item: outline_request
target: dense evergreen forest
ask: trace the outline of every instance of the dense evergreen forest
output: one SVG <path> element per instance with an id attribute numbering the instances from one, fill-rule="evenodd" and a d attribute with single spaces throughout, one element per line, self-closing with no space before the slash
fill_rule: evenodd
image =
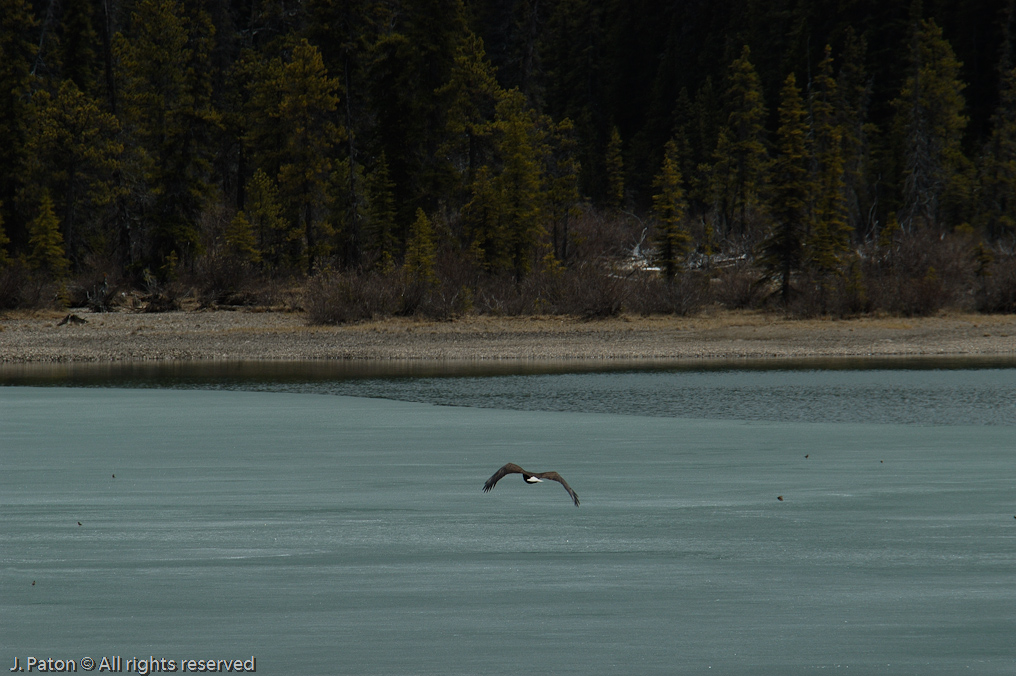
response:
<path id="1" fill-rule="evenodd" d="M 57 305 L 167 309 L 191 293 L 204 306 L 284 305 L 304 307 L 320 322 L 342 322 L 375 315 L 402 314 L 690 312 L 709 304 L 839 316 L 870 312 L 925 314 L 950 306 L 989 312 L 1016 312 L 1016 56 L 1012 52 L 1016 0 L 666 0 L 0 0 L 0 309 Z"/>

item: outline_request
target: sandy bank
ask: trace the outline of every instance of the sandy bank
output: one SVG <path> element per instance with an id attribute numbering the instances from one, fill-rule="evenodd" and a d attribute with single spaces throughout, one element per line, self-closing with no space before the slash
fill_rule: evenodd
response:
<path id="1" fill-rule="evenodd" d="M 866 318 L 844 321 L 820 320 L 790 320 L 758 313 L 722 312 L 696 317 L 624 317 L 593 321 L 556 317 L 505 318 L 471 317 L 445 323 L 396 319 L 339 327 L 310 327 L 303 314 L 236 311 L 199 311 L 146 314 L 121 312 L 98 314 L 74 310 L 86 323 L 57 325 L 66 313 L 15 314 L 0 318 L 0 363 L 168 360 L 292 360 L 305 359 L 416 360 L 597 359 L 769 358 L 856 356 L 976 355 L 985 356 L 1016 355 L 1016 315 L 992 316 L 953 314 L 921 319 Z"/>

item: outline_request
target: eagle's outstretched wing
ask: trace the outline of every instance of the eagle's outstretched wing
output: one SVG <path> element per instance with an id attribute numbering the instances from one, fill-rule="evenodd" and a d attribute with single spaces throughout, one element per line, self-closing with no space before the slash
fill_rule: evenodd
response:
<path id="1" fill-rule="evenodd" d="M 483 492 L 489 492 L 499 480 L 509 474 L 517 473 L 521 474 L 526 472 L 521 467 L 512 463 L 507 463 L 491 476 L 485 483 L 483 487 Z"/>
<path id="2" fill-rule="evenodd" d="M 539 478 L 547 479 L 559 482 L 566 490 L 574 502 L 575 506 L 579 506 L 579 499 L 576 493 L 562 477 L 557 472 L 548 472 L 536 474 Z"/>

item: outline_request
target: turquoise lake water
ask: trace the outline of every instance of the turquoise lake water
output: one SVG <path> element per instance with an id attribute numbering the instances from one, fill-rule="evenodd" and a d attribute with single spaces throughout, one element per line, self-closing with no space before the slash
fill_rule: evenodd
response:
<path id="1" fill-rule="evenodd" d="M 954 367 L 934 369 L 692 369 L 569 373 L 364 373 L 319 377 L 189 371 L 172 373 L 8 376 L 0 392 L 0 655 L 9 670 L 17 659 L 142 658 L 255 660 L 259 674 L 801 674 L 834 669 L 857 674 L 1013 674 L 1016 666 L 1016 369 Z M 582 498 L 578 509 L 553 481 L 531 486 L 510 475 L 486 495 L 480 490 L 487 477 L 508 460 L 531 470 L 558 470 Z"/>

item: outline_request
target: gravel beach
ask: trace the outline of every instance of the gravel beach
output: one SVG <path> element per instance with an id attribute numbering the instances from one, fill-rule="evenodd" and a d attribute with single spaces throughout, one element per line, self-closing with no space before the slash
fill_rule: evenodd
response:
<path id="1" fill-rule="evenodd" d="M 92 313 L 77 308 L 70 313 L 84 321 L 61 322 L 68 312 L 14 313 L 0 317 L 0 363 L 61 362 L 115 362 L 165 360 L 662 360 L 668 359 L 935 356 L 1016 356 L 1016 315 L 945 314 L 929 318 L 863 318 L 848 320 L 790 320 L 769 314 L 723 311 L 692 317 L 622 317 L 592 321 L 559 317 L 500 318 L 470 317 L 446 322 L 394 319 L 337 327 L 310 326 L 303 313 L 240 311 L 186 311 L 147 314 L 130 312 Z"/>

